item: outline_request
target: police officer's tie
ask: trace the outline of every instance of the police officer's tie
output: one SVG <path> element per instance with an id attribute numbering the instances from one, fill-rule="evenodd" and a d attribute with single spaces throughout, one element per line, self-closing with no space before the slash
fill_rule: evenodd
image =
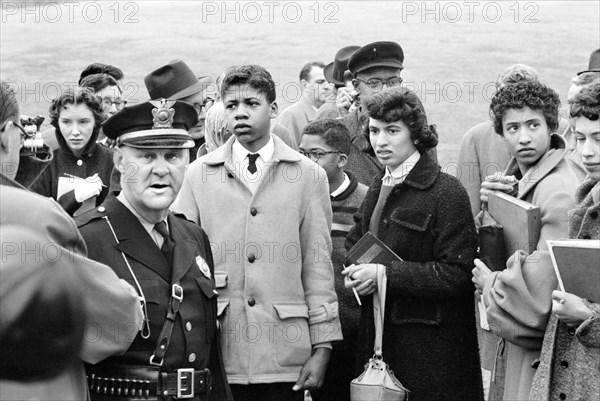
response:
<path id="1" fill-rule="evenodd" d="M 168 262 L 169 266 L 172 264 L 172 257 L 173 251 L 175 244 L 170 237 L 165 221 L 161 221 L 153 227 L 162 235 L 164 240 L 161 249 L 161 251 L 165 257 L 166 261 Z"/>
<path id="2" fill-rule="evenodd" d="M 252 154 L 250 153 L 246 156 L 248 156 L 249 162 L 248 166 L 248 170 L 251 174 L 255 174 L 257 171 L 256 161 L 259 156 L 259 154 L 258 153 Z"/>

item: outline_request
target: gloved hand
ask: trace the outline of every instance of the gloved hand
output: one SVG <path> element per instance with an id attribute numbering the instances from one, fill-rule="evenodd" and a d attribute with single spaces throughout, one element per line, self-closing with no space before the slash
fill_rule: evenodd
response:
<path id="1" fill-rule="evenodd" d="M 77 202 L 81 203 L 90 198 L 99 195 L 102 189 L 103 183 L 101 178 L 100 178 L 97 173 L 92 176 L 88 177 L 77 186 L 74 191 L 75 198 Z"/>

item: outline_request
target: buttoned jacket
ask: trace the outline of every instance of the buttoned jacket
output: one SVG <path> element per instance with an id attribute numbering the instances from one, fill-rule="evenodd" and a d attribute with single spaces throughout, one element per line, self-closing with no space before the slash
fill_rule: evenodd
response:
<path id="1" fill-rule="evenodd" d="M 226 368 L 229 381 L 236 384 L 286 382 L 295 382 L 302 366 L 311 357 L 311 345 L 342 339 L 330 255 L 332 247 L 330 236 L 332 214 L 326 174 L 322 168 L 285 145 L 281 139 L 272 136 L 274 143 L 274 158 L 256 172 L 261 180 L 253 195 L 239 175 L 249 173 L 233 163 L 232 150 L 234 136 L 223 146 L 191 164 L 186 174 L 182 188 L 173 208 L 201 225 L 210 237 L 215 263 L 215 273 L 220 294 L 219 301 L 220 322 L 223 326 L 222 342 Z"/>

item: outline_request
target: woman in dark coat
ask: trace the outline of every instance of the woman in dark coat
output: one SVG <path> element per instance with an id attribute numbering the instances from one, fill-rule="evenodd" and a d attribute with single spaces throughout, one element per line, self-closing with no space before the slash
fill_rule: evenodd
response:
<path id="1" fill-rule="evenodd" d="M 108 194 L 113 169 L 112 150 L 96 143 L 99 133 L 101 124 L 105 118 L 103 112 L 102 99 L 95 95 L 90 89 L 84 88 L 64 91 L 58 98 L 54 100 L 50 108 L 50 115 L 51 123 L 55 128 L 59 148 L 54 151 L 54 158 L 50 164 L 33 184 L 31 189 L 41 195 L 55 199 L 70 215 L 74 215 L 80 208 L 82 212 L 101 204 Z"/>
<path id="2" fill-rule="evenodd" d="M 359 211 L 355 216 L 355 224 L 347 236 L 346 246 L 349 250 L 368 230 L 373 233 L 403 259 L 382 265 L 372 264 L 350 265 L 343 273 L 349 277 L 347 287 L 354 287 L 363 298 L 359 363 L 364 364 L 373 355 L 374 329 L 372 294 L 376 289 L 377 271 L 384 269 L 387 279 L 387 293 L 383 339 L 383 357 L 402 384 L 410 390 L 410 401 L 449 400 L 483 400 L 481 373 L 477 342 L 471 273 L 471 260 L 476 254 L 476 236 L 467 193 L 457 179 L 445 173 L 428 155 L 427 150 L 437 145 L 437 134 L 434 126 L 428 126 L 422 103 L 412 91 L 395 88 L 379 92 L 367 105 L 370 116 L 368 130 L 373 150 L 385 169 L 374 180 Z"/>

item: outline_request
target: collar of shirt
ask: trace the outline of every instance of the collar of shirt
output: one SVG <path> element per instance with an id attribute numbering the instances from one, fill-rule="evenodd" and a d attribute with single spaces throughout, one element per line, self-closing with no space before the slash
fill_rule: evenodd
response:
<path id="1" fill-rule="evenodd" d="M 117 197 L 118 200 L 136 217 L 153 240 L 157 244 L 160 249 L 164 240 L 161 234 L 157 232 L 154 228 L 156 223 L 149 222 L 136 212 L 129 202 L 127 200 L 122 191 L 121 191 Z M 165 222 L 167 226 L 167 229 L 169 229 L 168 221 L 165 218 Z"/>
<path id="2" fill-rule="evenodd" d="M 269 141 L 260 149 L 256 152 L 250 152 L 239 143 L 237 139 L 233 142 L 232 149 L 232 157 L 235 166 L 240 165 L 240 171 L 247 167 L 249 162 L 247 157 L 248 153 L 258 153 L 260 157 L 256 160 L 256 164 L 259 170 L 263 167 L 265 163 L 271 162 L 273 158 L 275 149 L 274 142 L 272 136 L 270 136 Z"/>
<path id="3" fill-rule="evenodd" d="M 340 186 L 334 191 L 330 194 L 331 199 L 333 199 L 344 192 L 350 185 L 351 181 L 347 174 L 344 171 L 344 180 Z"/>
<path id="4" fill-rule="evenodd" d="M 415 150 L 415 152 L 396 168 L 392 171 L 386 166 L 385 170 L 385 174 L 382 179 L 383 185 L 388 186 L 394 186 L 402 183 L 421 157 L 419 152 Z"/>

